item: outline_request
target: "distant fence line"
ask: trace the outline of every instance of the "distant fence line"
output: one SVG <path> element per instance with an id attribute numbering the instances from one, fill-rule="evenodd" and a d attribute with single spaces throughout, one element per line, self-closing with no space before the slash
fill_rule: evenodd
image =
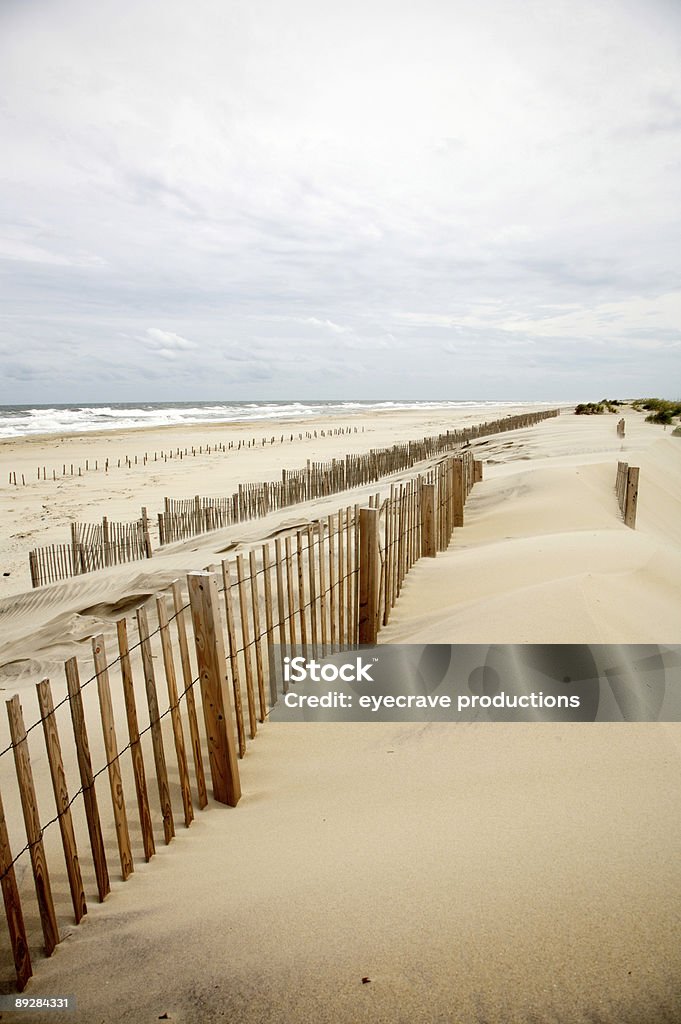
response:
<path id="1" fill-rule="evenodd" d="M 151 557 L 152 549 L 146 509 L 142 509 L 142 518 L 130 523 L 112 522 L 104 516 L 101 523 L 71 523 L 71 544 L 56 544 L 34 549 L 29 554 L 29 564 L 32 586 L 36 587 L 111 566 Z"/>
<path id="2" fill-rule="evenodd" d="M 282 470 L 282 480 L 241 485 L 231 496 L 222 498 L 196 496 L 190 499 L 164 499 L 164 512 L 158 515 L 159 538 L 162 545 L 186 539 L 207 532 L 266 515 L 281 508 L 373 483 L 391 474 L 409 469 L 418 463 L 448 451 L 475 438 L 530 426 L 560 413 L 558 409 L 514 416 L 371 451 L 365 454 L 348 454 L 344 457 L 323 462 L 308 461 L 306 467 L 296 470 Z"/>
<path id="3" fill-rule="evenodd" d="M 45 952 L 49 957 L 61 939 L 59 918 L 70 911 L 78 924 L 87 912 L 86 881 L 101 902 L 111 890 L 110 859 L 114 839 L 123 882 L 133 873 L 136 859 L 151 860 L 161 835 L 167 845 L 174 836 L 177 813 L 189 828 L 196 809 L 208 806 L 204 752 L 206 748 L 214 800 L 235 807 L 241 795 L 238 763 L 279 694 L 273 669 L 276 644 L 291 648 L 310 643 L 341 649 L 374 641 L 400 594 L 406 576 L 416 560 L 447 548 L 454 528 L 462 525 L 465 501 L 474 481 L 481 479 L 482 467 L 469 453 L 447 457 L 423 474 L 391 486 L 390 498 L 371 497 L 368 507 L 348 506 L 221 563 L 220 571 L 200 571 L 187 576 L 186 595 L 179 580 L 154 599 L 154 622 L 150 624 L 147 604 L 115 622 L 117 654 L 112 657 L 101 634 L 92 639 L 93 669 L 83 683 L 77 658 L 65 662 L 66 694 L 55 704 L 49 680 L 36 683 L 38 716 L 27 729 L 19 695 L 7 701 L 11 743 L 0 754 L 0 769 L 6 769 L 11 750 L 16 771 L 2 774 L 1 789 L 17 784 L 22 813 L 26 844 L 13 856 L 9 830 L 20 827 L 18 819 L 8 822 L 0 794 L 0 875 L 17 985 L 22 991 L 33 972 L 30 946 L 40 924 Z M 57 716 L 74 743 L 80 784 L 75 793 L 67 781 Z M 29 853 L 36 898 L 25 918 L 28 879 L 20 886 L 14 865 Z M 82 691 L 96 680 L 101 731 L 87 723 Z M 97 783 L 106 772 L 110 801 L 108 815 L 98 803 Z M 48 856 L 64 858 L 63 873 L 52 888 Z M 77 821 L 85 820 L 90 857 L 79 856 L 85 837 L 76 835 Z M 56 813 L 46 822 L 39 805 L 52 798 Z M 133 843 L 129 822 L 132 815 L 139 819 L 139 838 Z M 118 741 L 115 728 L 127 722 L 128 743 Z M 158 699 L 157 675 L 164 675 L 167 698 Z M 190 645 L 185 612 L 190 611 L 194 643 Z M 174 767 L 165 758 L 171 735 Z M 159 800 L 149 799 L 152 778 Z M 138 707 L 145 707 L 141 725 Z"/>
<path id="4" fill-rule="evenodd" d="M 54 481 L 68 477 L 81 477 L 90 472 L 102 471 L 107 473 L 114 468 L 132 468 L 138 465 L 143 467 L 150 463 L 166 462 L 200 455 L 223 454 L 233 451 L 302 440 L 346 435 L 354 433 L 364 433 L 364 428 L 350 425 L 302 432 L 287 432 L 258 439 L 254 437 L 210 444 L 169 448 L 132 456 L 127 455 L 116 458 L 87 458 L 82 464 L 74 463 L 61 463 L 61 469 L 44 465 L 37 467 L 37 480 Z M 9 471 L 8 482 L 10 486 L 28 486 L 26 474 Z"/>
<path id="5" fill-rule="evenodd" d="M 620 509 L 623 515 L 625 525 L 633 529 L 635 528 L 636 520 L 640 468 L 629 466 L 626 462 L 618 461 L 616 481 L 615 488 Z"/>
<path id="6" fill-rule="evenodd" d="M 281 481 L 243 484 L 230 497 L 220 498 L 164 499 L 164 511 L 158 514 L 159 542 L 164 545 L 193 537 L 203 533 L 264 516 L 276 510 L 371 483 L 396 472 L 412 468 L 417 463 L 441 454 L 475 438 L 530 426 L 560 413 L 558 409 L 509 417 L 360 454 L 348 454 L 344 457 L 323 462 L 308 461 L 304 469 L 282 471 Z M 73 577 L 83 573 L 152 556 L 147 510 L 143 508 L 141 518 L 129 523 L 112 523 L 104 517 L 101 524 L 72 524 L 71 542 L 36 548 L 29 553 L 29 568 L 33 588 Z M 357 427 L 338 427 L 326 432 L 341 435 L 358 431 Z"/>

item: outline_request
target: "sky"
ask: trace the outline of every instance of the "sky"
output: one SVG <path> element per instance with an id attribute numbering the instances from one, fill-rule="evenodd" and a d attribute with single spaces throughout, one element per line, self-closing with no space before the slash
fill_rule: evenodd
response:
<path id="1" fill-rule="evenodd" d="M 305 0 L 97 0 L 0 0 L 0 403 L 317 399 L 447 399 L 574 400 L 644 396 L 681 397 L 681 4 L 676 0 Z"/>

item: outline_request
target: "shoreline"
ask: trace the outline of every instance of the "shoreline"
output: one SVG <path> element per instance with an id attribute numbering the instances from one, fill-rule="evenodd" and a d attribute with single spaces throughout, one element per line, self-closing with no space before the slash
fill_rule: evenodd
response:
<path id="1" fill-rule="evenodd" d="M 34 442 L 45 445 L 51 442 L 85 441 L 91 438 L 105 439 L 119 435 L 123 437 L 145 433 L 179 431 L 194 432 L 205 429 L 213 433 L 219 430 L 246 430 L 257 427 L 262 437 L 261 429 L 268 425 L 286 424 L 301 427 L 307 424 L 315 426 L 328 421 L 329 429 L 343 424 L 338 422 L 345 416 L 353 420 L 363 417 L 367 419 L 414 415 L 419 418 L 430 415 L 439 416 L 452 416 L 457 419 L 470 413 L 478 416 L 481 409 L 488 408 L 492 411 L 503 409 L 538 411 L 551 408 L 572 409 L 576 403 L 554 402 L 500 402 L 490 406 L 483 403 L 467 403 L 465 407 L 432 406 L 367 410 L 356 409 L 334 415 L 314 414 L 307 416 L 289 416 L 254 419 L 201 420 L 186 422 L 104 428 L 80 431 L 32 433 L 10 436 L 0 436 L 0 452 L 4 446 Z M 493 419 L 502 418 L 494 415 Z"/>

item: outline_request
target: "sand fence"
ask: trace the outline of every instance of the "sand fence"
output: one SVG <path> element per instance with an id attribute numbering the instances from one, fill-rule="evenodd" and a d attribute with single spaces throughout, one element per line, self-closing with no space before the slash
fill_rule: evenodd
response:
<path id="1" fill-rule="evenodd" d="M 245 521 L 258 518 L 280 509 L 375 482 L 394 473 L 410 469 L 418 463 L 437 456 L 477 437 L 533 425 L 546 418 L 558 415 L 558 409 L 515 416 L 382 449 L 374 449 L 363 455 L 348 454 L 343 458 L 320 462 L 307 461 L 306 467 L 296 470 L 282 470 L 281 480 L 239 485 L 238 490 L 228 497 L 220 498 L 196 496 L 190 499 L 164 498 L 164 511 L 158 514 L 159 541 L 162 546 Z M 140 519 L 128 523 L 110 522 L 105 516 L 100 524 L 71 524 L 71 543 L 56 544 L 33 549 L 29 554 L 29 568 L 33 588 L 110 566 L 153 556 L 147 509 L 143 507 Z M 338 428 L 334 432 L 339 435 L 351 432 L 352 428 Z M 192 448 L 190 454 L 204 450 Z"/>
<path id="2" fill-rule="evenodd" d="M 71 523 L 71 540 L 69 544 L 55 544 L 34 549 L 29 552 L 29 566 L 33 588 L 104 568 L 153 556 L 146 508 L 142 508 L 141 518 L 129 523 L 109 521 L 108 517 L 103 517 L 101 523 Z"/>
<path id="3" fill-rule="evenodd" d="M 435 458 L 477 438 L 530 426 L 559 414 L 558 409 L 509 417 L 384 448 L 372 450 L 364 454 L 348 454 L 344 457 L 323 462 L 307 461 L 306 467 L 295 470 L 282 470 L 281 480 L 241 485 L 231 496 L 222 498 L 196 496 L 188 499 L 164 498 L 164 511 L 158 515 L 159 540 L 161 545 L 188 539 L 203 533 L 267 515 L 280 509 L 374 483 L 393 474 L 411 469 L 419 463 Z"/>
<path id="4" fill-rule="evenodd" d="M 633 467 L 622 461 L 618 461 L 616 481 L 615 488 L 619 506 L 624 518 L 624 523 L 631 528 L 635 528 L 638 499 L 639 475 L 640 471 L 639 467 Z"/>
<path id="5" fill-rule="evenodd" d="M 389 497 L 372 496 L 368 508 L 349 505 L 298 530 L 283 533 L 209 571 L 196 572 L 111 624 L 110 635 L 95 635 L 87 668 L 74 657 L 65 662 L 63 681 L 40 680 L 35 688 L 7 701 L 10 743 L 0 753 L 0 774 L 5 810 L 0 797 L 0 874 L 11 950 L 1 962 L 7 991 L 13 963 L 19 991 L 33 974 L 32 958 L 40 944 L 49 957 L 61 940 L 65 918 L 78 924 L 87 913 L 86 888 L 101 902 L 110 894 L 114 870 L 123 883 L 134 873 L 136 862 L 152 860 L 158 843 L 171 844 L 178 819 L 189 828 L 196 812 L 210 806 L 209 787 L 216 803 L 235 807 L 241 794 L 238 765 L 278 697 L 275 658 L 278 652 L 310 644 L 338 651 L 373 642 L 396 602 L 412 564 L 447 547 L 455 527 L 462 526 L 466 497 L 482 469 L 470 452 L 445 457 L 426 472 L 391 486 Z M 24 832 L 26 841 L 15 855 L 11 837 Z M 118 736 L 124 722 L 128 739 Z"/>

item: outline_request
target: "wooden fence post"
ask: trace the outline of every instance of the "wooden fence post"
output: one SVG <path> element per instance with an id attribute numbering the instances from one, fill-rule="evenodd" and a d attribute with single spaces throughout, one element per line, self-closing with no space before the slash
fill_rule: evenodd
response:
<path id="1" fill-rule="evenodd" d="M 214 798 L 221 803 L 236 806 L 241 795 L 241 791 L 232 717 L 232 710 L 227 683 L 227 670 L 223 635 L 219 612 L 219 590 L 217 574 L 201 572 L 188 574 L 188 583 L 205 721 Z"/>
<path id="2" fill-rule="evenodd" d="M 376 644 L 378 629 L 379 556 L 378 535 L 380 513 L 378 509 L 360 508 L 359 597 L 359 644 Z"/>
<path id="3" fill-rule="evenodd" d="M 421 491 L 421 553 L 423 557 L 436 557 L 436 520 L 435 516 L 436 508 L 435 484 L 423 484 Z"/>
<path id="4" fill-rule="evenodd" d="M 451 496 L 452 502 L 453 518 L 452 527 L 462 527 L 464 524 L 464 490 L 463 467 L 462 461 L 459 457 L 452 460 L 453 467 L 452 472 L 452 480 L 453 492 Z"/>
<path id="5" fill-rule="evenodd" d="M 140 740 L 132 670 L 129 653 L 127 630 L 127 620 L 123 618 L 117 622 L 117 635 L 130 747 L 145 858 L 147 863 L 155 853 L 152 819 L 149 804 L 144 763 Z"/>
<path id="6" fill-rule="evenodd" d="M 476 483 L 482 481 L 483 477 L 483 464 L 481 460 L 474 460 L 473 465 L 473 482 Z"/>
<path id="7" fill-rule="evenodd" d="M 107 761 L 107 766 L 118 847 L 123 881 L 127 879 L 134 870 L 118 750 L 106 655 L 103 636 L 99 635 L 92 639 L 93 658 L 97 680 L 98 695 L 104 744 Z"/>
<path id="8" fill-rule="evenodd" d="M 6 702 L 16 769 L 32 867 L 47 957 L 51 955 L 60 940 L 44 848 L 30 760 L 26 732 L 19 697 L 16 695 Z"/>
<path id="9" fill-rule="evenodd" d="M 34 588 L 38 587 L 41 583 L 37 557 L 37 551 L 29 551 L 29 565 L 32 587 Z"/>
<path id="10" fill-rule="evenodd" d="M 79 547 L 78 524 L 74 522 L 70 523 L 71 535 L 72 567 L 74 577 L 79 574 L 82 570 L 79 556 L 80 552 Z"/>
<path id="11" fill-rule="evenodd" d="M 177 681 L 170 635 L 165 594 L 157 595 L 156 601 L 162 651 L 171 718 L 183 806 L 185 827 L 189 827 L 194 817 L 188 768 L 177 686 Z"/>
<path id="12" fill-rule="evenodd" d="M 97 885 L 99 900 L 103 901 L 110 891 L 110 883 L 100 822 L 93 771 L 91 761 L 81 691 L 77 660 L 74 656 L 65 663 L 65 669 L 72 722 L 88 829 Z"/>
<path id="13" fill-rule="evenodd" d="M 0 795 L 0 874 L 6 918 L 11 942 L 19 991 L 23 991 L 32 973 L 31 963 L 25 927 L 7 828 L 2 800 Z"/>
<path id="14" fill-rule="evenodd" d="M 108 519 L 105 515 L 102 519 L 102 534 L 103 558 L 104 566 L 107 567 L 112 564 L 111 553 L 111 549 L 109 527 Z"/>
<path id="15" fill-rule="evenodd" d="M 147 507 L 142 507 L 142 527 L 143 541 L 147 559 L 152 557 L 152 548 L 149 527 Z"/>
<path id="16" fill-rule="evenodd" d="M 136 615 L 144 675 L 152 741 L 153 752 L 160 806 L 162 815 L 165 842 L 168 846 L 175 834 L 174 823 L 161 725 L 151 641 L 146 608 L 142 606 L 137 609 Z"/>
<path id="17" fill-rule="evenodd" d="M 633 529 L 635 528 L 638 496 L 639 472 L 639 467 L 630 467 L 628 469 L 626 481 L 626 494 L 624 514 L 624 521 L 625 525 Z"/>
<path id="18" fill-rule="evenodd" d="M 172 585 L 173 604 L 179 645 L 192 748 L 193 754 L 199 807 L 203 809 L 207 804 L 207 795 L 199 729 L 193 685 L 191 665 L 181 589 L 179 580 L 175 580 Z"/>
<path id="19" fill-rule="evenodd" d="M 60 742 L 49 680 L 45 679 L 36 685 L 56 807 L 59 820 L 62 842 L 75 919 L 78 924 L 87 910 L 67 787 Z"/>

